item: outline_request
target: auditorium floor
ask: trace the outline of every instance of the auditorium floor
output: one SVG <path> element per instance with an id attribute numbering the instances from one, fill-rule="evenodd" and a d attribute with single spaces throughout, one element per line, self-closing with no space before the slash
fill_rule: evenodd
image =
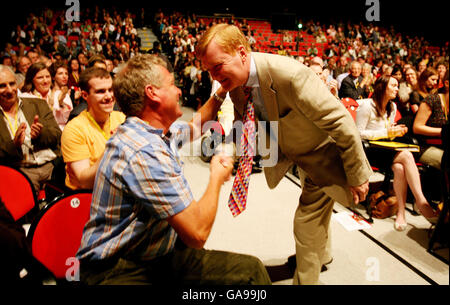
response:
<path id="1" fill-rule="evenodd" d="M 328 265 L 328 270 L 320 274 L 320 284 L 327 285 L 426 285 L 432 284 L 449 285 L 449 265 L 427 252 L 429 223 L 420 215 L 415 217 L 407 211 L 408 228 L 402 232 L 395 231 L 393 227 L 394 219 L 376 219 L 370 228 L 362 230 L 348 231 L 336 218 L 339 212 L 349 211 L 339 203 L 335 203 L 331 224 L 332 230 L 332 263 Z M 233 217 L 228 209 L 227 202 L 233 179 L 225 183 L 221 191 L 218 210 L 214 226 L 205 247 L 209 249 L 224 250 L 254 255 L 260 258 L 266 266 L 277 266 L 285 264 L 289 256 L 295 254 L 295 245 L 293 235 L 293 217 L 301 190 L 294 176 L 284 178 L 274 190 L 268 189 L 263 172 L 251 175 L 248 198 L 247 209 L 239 216 Z M 209 165 L 190 153 L 184 155 L 184 171 L 195 198 L 199 199 L 204 192 L 209 178 Z M 190 147 L 184 146 L 182 150 L 200 151 L 200 141 L 196 140 Z M 192 110 L 183 107 L 184 115 L 181 120 L 188 120 L 192 118 Z M 280 285 L 292 285 L 292 277 L 273 283 Z M 437 252 L 448 260 L 449 249 L 446 248 Z"/>

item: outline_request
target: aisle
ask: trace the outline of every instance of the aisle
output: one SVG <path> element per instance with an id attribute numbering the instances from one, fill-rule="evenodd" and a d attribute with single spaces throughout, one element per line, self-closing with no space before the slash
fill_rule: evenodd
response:
<path id="1" fill-rule="evenodd" d="M 429 225 L 422 216 L 413 216 L 408 213 L 407 217 L 410 225 L 406 231 L 398 232 L 393 229 L 393 219 L 375 219 L 374 225 L 363 233 L 359 231 L 348 231 L 333 217 L 331 222 L 332 230 L 332 249 L 333 261 L 325 272 L 321 273 L 320 283 L 326 285 L 403 285 L 432 284 L 449 285 L 449 267 L 426 251 L 427 231 Z M 283 265 L 289 256 L 295 253 L 295 246 L 293 236 L 293 217 L 301 190 L 297 184 L 286 178 L 282 180 L 275 190 L 269 190 L 262 172 L 251 176 L 247 208 L 242 214 L 234 218 L 230 213 L 227 203 L 232 184 L 232 180 L 225 183 L 221 191 L 218 210 L 214 226 L 205 247 L 209 249 L 225 250 L 258 256 L 266 266 Z M 200 198 L 204 192 L 209 178 L 209 164 L 202 161 L 198 157 L 200 141 L 198 140 L 182 148 L 185 174 L 196 199 Z M 192 116 L 192 110 L 184 108 L 184 116 L 180 119 L 189 120 Z M 346 208 L 336 202 L 334 212 L 346 211 Z M 274 283 L 281 285 L 291 285 L 292 278 Z"/>

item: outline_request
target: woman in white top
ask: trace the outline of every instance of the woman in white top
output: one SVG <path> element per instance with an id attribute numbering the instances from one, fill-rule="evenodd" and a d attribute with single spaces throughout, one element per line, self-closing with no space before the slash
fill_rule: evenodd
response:
<path id="1" fill-rule="evenodd" d="M 436 220 L 437 215 L 428 203 L 422 191 L 420 177 L 418 169 L 416 165 L 414 157 L 410 151 L 396 151 L 387 149 L 370 147 L 366 152 L 369 161 L 373 166 L 384 168 L 391 166 L 394 176 L 393 187 L 398 203 L 398 210 L 394 228 L 399 231 L 405 230 L 407 226 L 405 215 L 405 205 L 408 186 L 409 186 L 413 194 L 416 203 L 422 215 L 432 222 Z M 372 99 L 364 99 L 358 108 L 356 116 L 356 124 L 362 139 L 369 140 L 388 139 L 392 139 L 403 136 L 407 131 L 407 127 L 403 125 L 396 125 L 394 120 L 396 112 L 396 105 L 392 101 L 396 96 L 398 92 L 398 81 L 394 78 L 390 76 L 382 76 L 375 82 L 374 89 L 374 93 Z"/>
<path id="2" fill-rule="evenodd" d="M 71 99 L 70 94 L 72 89 L 68 89 L 68 82 L 69 74 L 67 65 L 61 62 L 55 62 L 50 68 L 53 81 L 53 86 L 52 90 L 53 96 L 53 112 L 58 123 L 61 129 L 63 129 L 67 122 L 71 111 L 73 110 L 73 103 Z M 75 99 L 77 96 L 78 90 L 75 94 Z"/>
<path id="3" fill-rule="evenodd" d="M 63 129 L 68 119 L 70 113 L 73 108 L 72 102 L 69 94 L 63 92 L 59 87 L 52 89 L 52 75 L 51 75 L 48 67 L 42 62 L 38 62 L 30 66 L 30 67 L 27 71 L 24 84 L 21 95 L 23 97 L 35 97 L 43 99 L 47 101 L 47 103 L 52 110 L 56 120 L 61 129 Z"/>

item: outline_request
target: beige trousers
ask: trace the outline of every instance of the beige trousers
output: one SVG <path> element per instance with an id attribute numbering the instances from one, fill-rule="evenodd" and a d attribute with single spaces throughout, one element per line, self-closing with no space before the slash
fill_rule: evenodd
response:
<path id="1" fill-rule="evenodd" d="M 34 187 L 36 193 L 39 194 L 39 192 L 44 182 L 50 180 L 52 176 L 52 172 L 54 167 L 52 162 L 48 162 L 43 165 L 38 167 L 22 167 L 20 168 L 28 177 L 31 181 Z"/>
<path id="2" fill-rule="evenodd" d="M 350 206 L 353 202 L 350 190 L 341 186 L 334 185 L 320 188 L 316 185 L 307 177 L 305 172 L 300 169 L 299 175 L 302 185 L 302 193 L 299 201 L 299 205 L 295 213 L 294 222 L 294 235 L 296 246 L 296 254 L 297 268 L 294 277 L 293 283 L 304 285 L 315 285 L 319 283 L 320 270 L 322 265 L 329 262 L 332 258 L 331 249 L 332 244 L 331 239 L 330 221 L 333 209 L 334 202 L 336 201 L 346 206 Z"/>

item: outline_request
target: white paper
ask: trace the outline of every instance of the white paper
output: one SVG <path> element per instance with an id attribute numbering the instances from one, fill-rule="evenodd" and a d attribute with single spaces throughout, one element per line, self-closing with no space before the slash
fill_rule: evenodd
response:
<path id="1" fill-rule="evenodd" d="M 356 215 L 353 217 L 354 213 L 349 211 L 345 211 L 334 214 L 333 213 L 333 218 L 339 222 L 347 231 L 351 231 L 365 229 L 371 228 L 371 226 L 368 222 Z"/>

